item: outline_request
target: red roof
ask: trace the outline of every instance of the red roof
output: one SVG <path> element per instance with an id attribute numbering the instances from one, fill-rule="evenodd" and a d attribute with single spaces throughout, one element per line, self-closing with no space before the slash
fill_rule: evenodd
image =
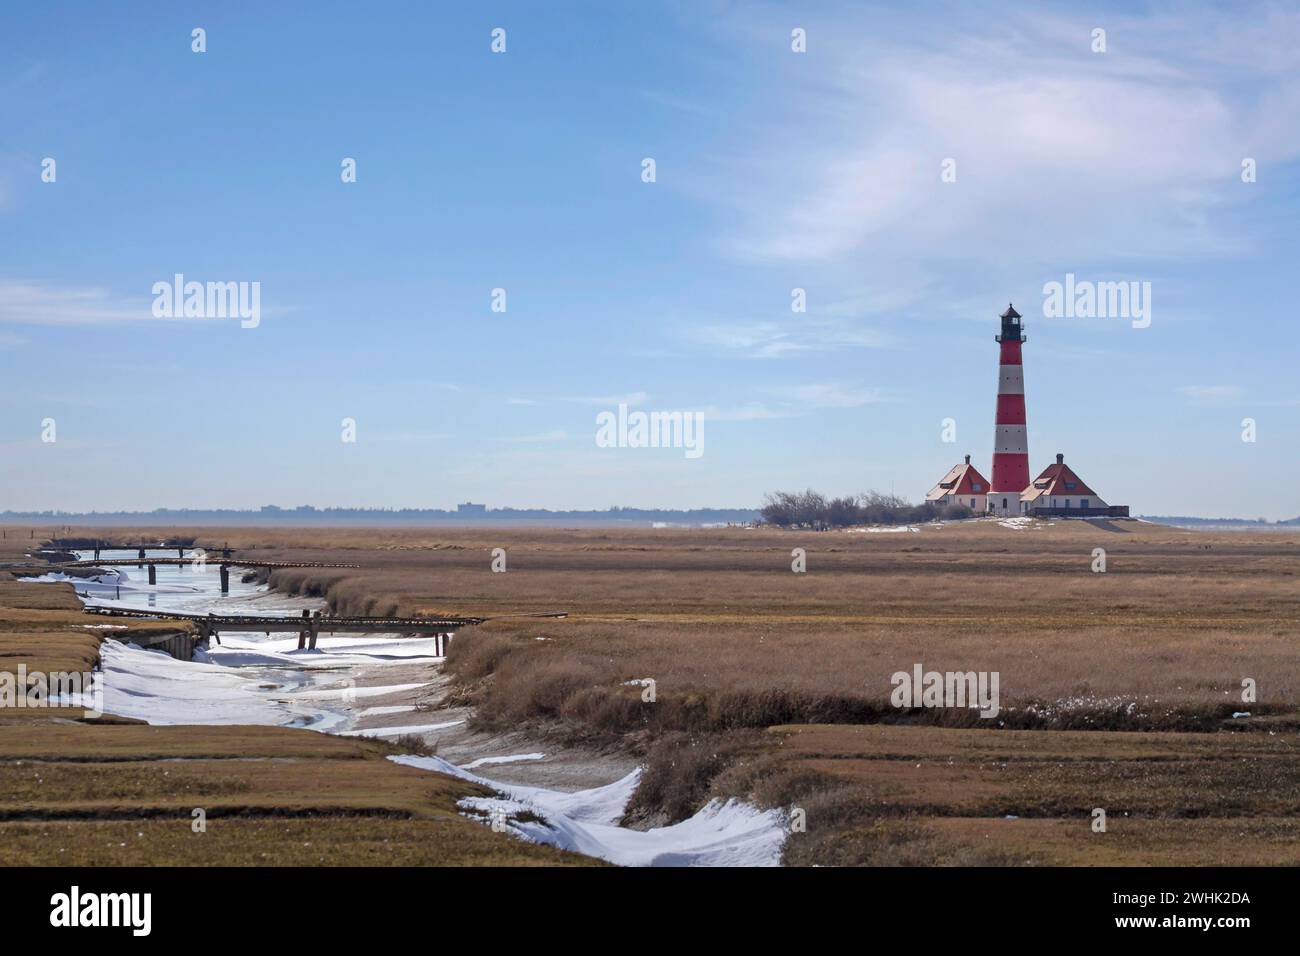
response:
<path id="1" fill-rule="evenodd" d="M 1092 497 L 1096 495 L 1062 460 L 1047 467 L 1025 490 L 1021 496 L 1022 500 L 1031 501 L 1041 496 L 1079 496 Z"/>
<path id="2" fill-rule="evenodd" d="M 937 500 L 949 494 L 960 495 L 988 495 L 989 483 L 974 466 L 966 462 L 953 467 L 947 475 L 926 495 L 929 501 Z"/>

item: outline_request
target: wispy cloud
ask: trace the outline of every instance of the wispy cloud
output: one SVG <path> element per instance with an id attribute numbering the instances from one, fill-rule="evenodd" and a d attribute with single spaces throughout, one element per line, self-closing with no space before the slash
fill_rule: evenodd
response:
<path id="1" fill-rule="evenodd" d="M 566 441 L 570 438 L 567 432 L 562 430 L 552 430 L 545 432 L 527 435 L 504 438 L 503 441 L 512 443 L 529 444 L 546 443 Z"/>
<path id="2" fill-rule="evenodd" d="M 893 401 L 881 388 L 845 385 L 834 383 L 816 383 L 790 386 L 776 386 L 764 389 L 764 393 L 772 397 L 772 401 L 753 401 L 734 406 L 710 406 L 702 409 L 706 420 L 740 422 L 796 418 L 822 410 L 857 408 L 872 404 Z"/>
<path id="3" fill-rule="evenodd" d="M 1245 155 L 1275 165 L 1300 157 L 1300 75 L 1295 39 L 1300 32 L 1300 11 L 1271 6 L 1249 16 L 1228 17 L 1217 7 L 1179 9 L 1178 16 L 1107 14 L 1084 19 L 1043 9 L 1000 7 L 991 32 L 988 8 L 949 4 L 945 8 L 895 12 L 835 5 L 805 19 L 811 43 L 807 57 L 786 57 L 785 72 L 773 71 L 771 96 L 760 97 L 774 133 L 736 135 L 717 176 L 697 188 L 730 208 L 723 247 L 739 257 L 760 260 L 832 260 L 851 252 L 870 251 L 873 259 L 950 261 L 954 256 L 994 262 L 1008 257 L 1067 262 L 1114 254 L 1156 257 L 1235 252 L 1237 238 L 1215 224 L 1222 207 L 1255 200 L 1259 192 L 1239 181 L 1240 161 Z M 748 10 L 723 20 L 726 28 L 767 44 L 775 23 Z M 1108 30 L 1108 52 L 1092 53 L 1089 32 L 1100 23 Z M 956 182 L 941 181 L 941 162 L 955 160 Z"/>
<path id="4" fill-rule="evenodd" d="M 1203 405 L 1218 405 L 1229 404 L 1238 400 L 1244 395 L 1244 390 L 1241 386 L 1233 385 L 1190 385 L 1180 387 L 1176 390 L 1196 404 Z"/>
<path id="5" fill-rule="evenodd" d="M 619 395 L 579 396 L 569 396 L 559 399 L 565 402 L 604 407 L 616 406 L 620 404 L 637 405 L 645 403 L 649 395 L 643 391 L 637 391 Z"/>
<path id="6" fill-rule="evenodd" d="M 43 326 L 87 326 L 137 322 L 165 322 L 179 325 L 200 326 L 214 326 L 231 320 L 218 318 L 182 317 L 160 317 L 153 315 L 153 296 L 128 296 L 100 287 L 64 287 L 42 282 L 0 280 L 0 323 Z M 294 306 L 261 306 L 260 317 L 281 316 L 296 311 Z M 459 386 L 447 386 L 458 391 Z"/>
<path id="7" fill-rule="evenodd" d="M 854 408 L 893 400 L 886 397 L 882 389 L 878 387 L 868 387 L 848 386 L 831 383 L 775 387 L 768 389 L 770 393 L 783 397 L 790 401 L 813 408 Z"/>
<path id="8" fill-rule="evenodd" d="M 152 315 L 150 299 L 142 297 L 138 300 L 127 299 L 102 288 L 59 288 L 35 282 L 0 281 L 0 322 L 31 325 L 89 325 L 136 321 L 156 321 Z"/>
<path id="9" fill-rule="evenodd" d="M 766 403 L 755 401 L 735 406 L 724 407 L 712 405 L 700 409 L 707 421 L 724 422 L 738 422 L 761 421 L 792 418 L 805 413 L 792 407 L 774 407 Z"/>
<path id="10" fill-rule="evenodd" d="M 403 444 L 417 444 L 428 442 L 444 441 L 457 437 L 452 433 L 412 431 L 396 431 L 364 436 L 364 440 L 368 441 Z"/>
<path id="11" fill-rule="evenodd" d="M 720 351 L 738 353 L 746 357 L 771 359 L 782 358 L 853 348 L 888 348 L 898 343 L 894 335 L 878 329 L 861 327 L 846 321 L 801 317 L 795 320 L 707 324 L 687 329 L 685 334 L 688 339 L 708 348 Z"/>

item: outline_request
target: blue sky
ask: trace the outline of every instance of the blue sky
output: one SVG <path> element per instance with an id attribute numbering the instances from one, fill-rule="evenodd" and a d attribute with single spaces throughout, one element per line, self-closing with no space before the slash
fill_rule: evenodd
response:
<path id="1" fill-rule="evenodd" d="M 703 3 L 519 3 L 6 5 L 0 32 L 0 510 L 326 505 L 447 507 L 464 500 L 551 508 L 751 506 L 770 490 L 810 486 L 837 494 L 877 489 L 919 498 L 966 452 L 987 472 L 993 437 L 997 316 L 1011 300 L 1024 315 L 1029 447 L 1035 473 L 1061 451 L 1102 497 L 1146 513 L 1295 517 L 1300 493 L 1290 479 L 1300 441 L 1295 282 L 1300 195 L 1300 18 L 1293 5 L 927 5 Z M 704 413 L 706 453 L 595 446 L 595 416 L 618 405 Z M 152 286 L 180 271 L 188 280 L 261 282 L 262 321 L 152 318 Z M 1151 324 L 1043 316 L 1043 285 L 1069 273 L 1082 280 L 1151 282 Z M 342 158 L 357 159 L 357 183 L 340 182 Z M 790 311 L 793 287 L 807 289 L 807 313 Z M 192 28 L 207 30 L 207 53 L 191 52 Z M 342 418 L 357 420 L 357 442 L 340 441 Z M 490 311 L 494 287 L 507 289 L 507 312 Z M 506 53 L 490 51 L 493 28 L 506 29 Z M 806 30 L 807 53 L 791 51 L 792 29 Z M 941 441 L 943 419 L 956 419 L 957 443 Z M 41 182 L 43 158 L 56 159 L 57 181 Z M 1241 181 L 1245 157 L 1257 161 L 1257 182 Z M 656 182 L 641 181 L 643 158 L 656 160 Z M 1257 441 L 1240 440 L 1245 417 L 1256 420 Z M 1106 52 L 1092 52 L 1094 28 L 1106 30 Z M 41 441 L 45 418 L 56 420 L 57 441 Z M 955 160 L 956 181 L 941 181 L 943 160 Z"/>

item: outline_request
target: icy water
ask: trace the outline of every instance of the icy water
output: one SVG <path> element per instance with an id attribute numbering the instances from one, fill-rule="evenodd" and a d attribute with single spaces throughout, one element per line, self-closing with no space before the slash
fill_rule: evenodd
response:
<path id="1" fill-rule="evenodd" d="M 386 735 L 435 732 L 463 721 L 357 730 L 357 721 L 380 714 L 414 711 L 413 699 L 433 686 L 432 681 L 411 679 L 430 671 L 409 665 L 436 661 L 434 640 L 381 635 L 334 637 L 322 634 L 315 650 L 297 649 L 298 631 L 228 635 L 190 662 L 112 639 L 113 631 L 125 627 L 110 617 L 89 618 L 84 627 L 103 630 L 107 638 L 101 646 L 105 711 L 158 724 L 258 724 L 300 727 L 329 733 Z M 474 767 L 507 762 L 541 764 L 549 754 L 530 752 L 480 758 L 459 767 L 437 757 L 392 757 L 407 766 L 454 775 L 496 789 L 494 798 L 467 798 L 459 805 L 481 819 L 504 818 L 509 830 L 522 838 L 592 855 L 623 865 L 776 865 L 787 833 L 784 814 L 778 810 L 761 810 L 737 800 L 712 801 L 691 818 L 671 826 L 638 831 L 618 825 L 641 774 L 636 769 L 603 786 L 574 792 L 499 783 L 472 773 Z M 228 594 L 220 593 L 219 561 L 157 566 L 156 584 L 148 584 L 148 568 L 118 567 L 93 580 L 51 573 L 30 582 L 70 581 L 85 604 L 89 605 L 204 614 L 210 612 L 294 618 L 323 606 L 321 601 L 276 594 L 263 585 L 241 582 L 242 570 L 232 566 Z M 137 550 L 101 550 L 100 560 L 137 559 Z M 145 557 L 177 557 L 173 550 L 147 550 Z M 94 552 L 78 552 L 78 559 L 92 561 Z"/>
<path id="2" fill-rule="evenodd" d="M 384 683 L 384 666 L 436 659 L 434 640 L 381 635 L 320 636 L 316 650 L 298 650 L 298 631 L 288 628 L 266 634 L 229 634 L 196 653 L 195 662 L 180 662 L 160 652 L 110 640 L 102 648 L 106 711 L 158 724 L 197 723 L 223 724 L 254 723 L 290 726 L 333 732 L 348 732 L 356 723 L 354 704 L 361 699 L 419 690 L 423 683 Z M 205 614 L 210 612 L 293 618 L 325 606 L 319 599 L 295 598 L 271 592 L 267 586 L 242 582 L 243 570 L 232 566 L 228 594 L 221 594 L 219 562 L 196 561 L 182 565 L 156 565 L 156 584 L 149 585 L 147 567 L 115 567 L 91 580 L 54 573 L 27 580 L 37 582 L 68 581 L 86 605 Z M 137 550 L 101 550 L 100 560 L 137 559 Z M 124 627 L 109 616 L 84 626 L 111 632 Z M 176 558 L 177 550 L 146 550 L 146 558 Z M 94 552 L 82 551 L 76 557 L 90 563 Z"/>
<path id="3" fill-rule="evenodd" d="M 128 608 L 204 613 L 211 611 L 228 611 L 232 613 L 252 613 L 250 599 L 269 594 L 266 586 L 242 583 L 243 569 L 232 566 L 230 576 L 230 594 L 221 595 L 219 563 L 206 563 L 196 558 L 194 552 L 188 550 L 185 555 L 192 561 L 186 565 L 156 564 L 156 585 L 148 585 L 148 568 L 124 567 L 109 569 L 110 575 L 97 580 L 69 578 L 82 600 L 90 604 Z M 136 559 L 137 550 L 105 550 L 99 553 L 103 561 Z M 284 604 L 284 608 L 274 609 L 259 603 L 256 610 L 258 614 L 290 613 L 288 601 L 277 595 Z M 146 558 L 177 558 L 177 550 L 146 550 Z M 77 559 L 93 564 L 94 551 L 76 551 Z M 304 604 L 299 600 L 293 604 L 300 611 L 303 606 L 320 606 L 320 602 Z"/>

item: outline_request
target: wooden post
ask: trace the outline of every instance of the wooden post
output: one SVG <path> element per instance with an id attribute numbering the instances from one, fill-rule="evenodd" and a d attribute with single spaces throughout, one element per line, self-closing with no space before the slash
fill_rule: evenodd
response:
<path id="1" fill-rule="evenodd" d="M 148 566 L 148 583 L 151 585 L 156 585 L 157 572 L 156 565 L 151 562 Z"/>
<path id="2" fill-rule="evenodd" d="M 221 594 L 229 594 L 229 569 L 227 565 L 223 564 L 220 567 L 220 572 Z"/>
<path id="3" fill-rule="evenodd" d="M 142 568 L 144 566 L 145 554 L 145 550 L 142 546 L 138 551 L 138 560 L 139 562 L 137 566 L 138 568 Z"/>

